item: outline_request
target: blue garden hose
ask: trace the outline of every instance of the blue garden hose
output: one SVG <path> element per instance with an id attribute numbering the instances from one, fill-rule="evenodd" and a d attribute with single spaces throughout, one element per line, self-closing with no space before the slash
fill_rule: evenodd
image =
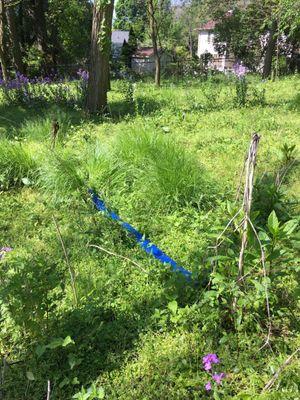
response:
<path id="1" fill-rule="evenodd" d="M 139 232 L 132 226 L 128 223 L 123 221 L 119 216 L 112 211 L 108 210 L 103 200 L 99 198 L 94 190 L 90 189 L 89 188 L 89 192 L 92 196 L 92 200 L 97 210 L 105 213 L 109 217 L 113 220 L 118 222 L 121 226 L 135 237 L 137 243 L 146 253 L 150 254 L 162 263 L 165 264 L 169 264 L 171 267 L 173 272 L 178 272 L 184 275 L 187 279 L 191 279 L 192 273 L 184 268 L 180 266 L 171 258 L 155 245 L 151 243 L 151 241 L 145 238 L 144 235 Z"/>

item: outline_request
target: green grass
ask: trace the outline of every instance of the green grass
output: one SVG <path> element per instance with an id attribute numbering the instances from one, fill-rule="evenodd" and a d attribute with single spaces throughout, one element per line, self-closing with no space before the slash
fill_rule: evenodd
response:
<path id="1" fill-rule="evenodd" d="M 294 76 L 264 83 L 254 76 L 249 78 L 249 104 L 242 109 L 235 106 L 235 88 L 232 80 L 218 77 L 212 83 L 193 79 L 176 82 L 164 81 L 160 90 L 148 82 L 137 82 L 133 95 L 133 104 L 126 103 L 121 83 L 114 81 L 109 95 L 110 115 L 89 117 L 82 110 L 49 104 L 35 108 L 0 104 L 0 246 L 11 246 L 14 250 L 0 262 L 0 352 L 11 365 L 5 372 L 3 391 L 8 400 L 38 399 L 46 396 L 47 380 L 51 381 L 51 399 L 65 400 L 93 383 L 104 388 L 107 399 L 146 400 L 210 398 L 203 388 L 209 377 L 202 367 L 202 357 L 207 353 L 217 353 L 227 377 L 214 398 L 235 399 L 297 399 L 300 395 L 299 381 L 300 365 L 296 356 L 280 376 L 270 391 L 263 394 L 263 388 L 278 368 L 299 345 L 299 238 L 278 235 L 271 245 L 266 241 L 272 325 L 271 348 L 262 346 L 267 334 L 264 283 L 262 279 L 259 250 L 250 235 L 245 267 L 249 275 L 244 293 L 239 292 L 238 312 L 232 311 L 240 243 L 240 235 L 231 231 L 220 248 L 217 271 L 211 275 L 215 252 L 212 247 L 236 208 L 234 201 L 246 152 L 253 132 L 261 134 L 256 171 L 255 210 L 261 213 L 253 216 L 257 228 L 269 234 L 266 221 L 271 209 L 275 208 L 281 225 L 287 220 L 297 218 L 299 195 L 299 147 L 294 152 L 295 162 L 286 175 L 280 191 L 273 191 L 274 177 L 283 164 L 282 145 L 298 145 L 300 128 L 299 105 L 300 77 Z M 197 285 L 189 284 L 140 250 L 133 240 L 117 224 L 95 211 L 87 193 L 89 186 L 99 192 L 110 208 L 141 231 L 181 265 L 191 270 L 197 278 Z M 53 119 L 59 120 L 60 130 L 56 147 L 52 150 L 51 123 Z M 75 307 L 68 266 L 74 269 L 79 304 Z M 255 104 L 254 90 L 266 90 L 266 105 Z M 91 248 L 93 243 L 128 259 L 122 259 Z M 58 223 L 68 258 L 68 265 L 52 216 Z M 55 339 L 69 336 L 76 342 L 63 347 Z"/>
<path id="2" fill-rule="evenodd" d="M 7 140 L 0 140 L 0 188 L 3 189 L 7 189 L 11 187 L 17 187 L 30 181 L 36 175 L 36 171 L 37 167 L 31 149 L 26 146 L 22 146 L 19 142 L 10 142 Z"/>

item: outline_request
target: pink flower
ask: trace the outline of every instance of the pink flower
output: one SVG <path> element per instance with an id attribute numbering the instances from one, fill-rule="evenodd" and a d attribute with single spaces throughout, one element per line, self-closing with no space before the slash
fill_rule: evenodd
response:
<path id="1" fill-rule="evenodd" d="M 212 377 L 214 381 L 218 384 L 220 384 L 222 380 L 225 376 L 225 373 L 221 373 L 219 374 L 214 374 Z"/>
<path id="2" fill-rule="evenodd" d="M 248 71 L 246 67 L 241 63 L 237 63 L 233 65 L 233 73 L 239 78 L 241 78 L 245 76 Z"/>
<path id="3" fill-rule="evenodd" d="M 204 364 L 204 368 L 207 372 L 208 371 L 212 368 L 212 364 L 208 362 Z"/>
<path id="4" fill-rule="evenodd" d="M 212 364 L 218 364 L 220 362 L 216 354 L 212 353 L 210 353 L 203 357 L 203 360 L 202 358 L 204 368 L 206 371 L 210 370 L 212 368 Z"/>
<path id="5" fill-rule="evenodd" d="M 210 391 L 212 388 L 212 386 L 210 380 L 207 384 L 206 382 L 205 389 L 206 391 Z"/>

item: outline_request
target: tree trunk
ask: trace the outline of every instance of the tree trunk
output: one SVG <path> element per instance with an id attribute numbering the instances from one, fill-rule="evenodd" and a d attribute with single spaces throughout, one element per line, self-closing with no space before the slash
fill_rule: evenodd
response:
<path id="1" fill-rule="evenodd" d="M 34 39 L 37 45 L 38 50 L 43 54 L 44 62 L 47 70 L 47 66 L 51 61 L 51 56 L 48 44 L 49 43 L 47 31 L 46 15 L 45 15 L 47 7 L 47 0 L 27 0 L 24 7 L 32 25 L 34 34 Z"/>
<path id="2" fill-rule="evenodd" d="M 62 47 L 59 38 L 58 26 L 54 23 L 50 24 L 50 36 L 51 48 L 49 49 L 51 54 L 51 59 L 53 66 L 57 66 L 59 62 L 60 55 L 62 51 Z"/>
<path id="3" fill-rule="evenodd" d="M 109 4 L 103 5 L 94 3 L 93 14 L 93 18 L 91 36 L 90 65 L 89 72 L 88 90 L 86 108 L 90 113 L 101 112 L 105 111 L 107 107 L 107 92 L 109 88 L 109 62 L 111 46 L 111 37 L 112 21 L 114 0 L 110 0 Z"/>
<path id="4" fill-rule="evenodd" d="M 5 41 L 5 33 L 4 29 L 5 21 L 4 0 L 0 0 L 0 60 L 3 80 L 6 81 L 9 79 L 8 69 L 8 65 L 6 56 Z"/>
<path id="5" fill-rule="evenodd" d="M 46 6 L 45 0 L 35 0 L 34 9 L 34 18 L 37 25 L 36 26 L 36 32 L 37 38 L 36 36 L 38 46 L 40 49 L 44 54 L 44 55 L 48 55 L 49 54 L 48 43 L 47 31 L 46 22 L 45 12 Z"/>
<path id="6" fill-rule="evenodd" d="M 153 47 L 153 52 L 155 60 L 155 84 L 160 87 L 161 69 L 161 61 L 158 46 L 158 29 L 157 22 L 155 16 L 155 10 L 154 1 L 152 0 L 148 0 L 148 9 L 150 25 L 151 38 Z"/>
<path id="7" fill-rule="evenodd" d="M 276 44 L 276 35 L 275 37 L 276 29 L 276 24 L 275 20 L 272 24 L 269 34 L 269 37 L 267 45 L 266 50 L 264 61 L 263 74 L 263 78 L 269 78 L 271 74 L 272 70 L 272 61 Z"/>
<path id="8" fill-rule="evenodd" d="M 9 32 L 10 42 L 11 42 L 14 65 L 16 70 L 21 73 L 24 73 L 24 68 L 22 60 L 22 54 L 21 50 L 19 33 L 17 27 L 16 23 L 15 4 L 12 0 L 11 0 L 6 3 L 6 14 Z"/>
<path id="9" fill-rule="evenodd" d="M 108 24 L 107 29 L 107 38 L 108 38 L 107 42 L 108 46 L 107 45 L 107 50 L 104 55 L 105 59 L 104 66 L 104 77 L 106 80 L 106 85 L 105 90 L 106 88 L 106 93 L 111 90 L 110 73 L 110 65 L 111 45 L 112 22 L 113 16 L 113 12 L 114 8 L 113 1 L 111 1 L 111 5 L 108 8 L 106 12 L 105 19 L 106 20 Z"/>
<path id="10" fill-rule="evenodd" d="M 192 28 L 193 27 L 189 26 L 189 41 L 188 45 L 189 45 L 190 58 L 193 59 L 193 43 Z"/>

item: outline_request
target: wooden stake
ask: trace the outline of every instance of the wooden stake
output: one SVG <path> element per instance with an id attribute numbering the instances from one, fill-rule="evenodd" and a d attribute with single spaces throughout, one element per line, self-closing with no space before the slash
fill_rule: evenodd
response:
<path id="1" fill-rule="evenodd" d="M 50 396 L 51 390 L 50 380 L 48 380 L 47 389 L 47 400 L 50 400 Z"/>
<path id="2" fill-rule="evenodd" d="M 254 180 L 254 172 L 256 164 L 256 159 L 259 141 L 260 141 L 260 136 L 256 133 L 254 133 L 250 145 L 246 162 L 245 181 L 244 195 L 242 208 L 243 208 L 244 213 L 242 231 L 242 235 L 241 248 L 239 256 L 238 271 L 238 282 L 242 283 L 242 278 L 244 274 L 244 255 L 247 245 L 248 228 L 248 224 L 250 217 L 251 207 L 252 203 Z"/>

